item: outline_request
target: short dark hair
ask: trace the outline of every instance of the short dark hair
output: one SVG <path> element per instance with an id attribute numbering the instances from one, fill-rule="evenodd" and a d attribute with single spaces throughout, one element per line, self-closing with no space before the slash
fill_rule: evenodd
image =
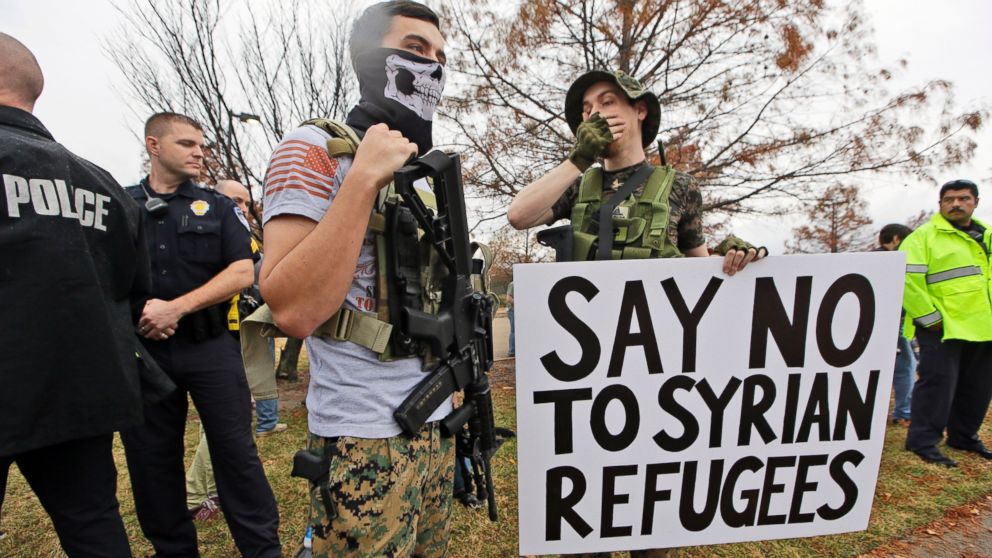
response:
<path id="1" fill-rule="evenodd" d="M 978 193 L 978 187 L 973 181 L 965 179 L 956 179 L 942 185 L 939 194 L 939 198 L 943 198 L 944 194 L 949 190 L 957 190 L 968 189 L 977 200 L 979 196 Z"/>
<path id="2" fill-rule="evenodd" d="M 392 0 L 372 5 L 363 12 L 354 23 L 349 41 L 349 50 L 352 66 L 356 67 L 356 59 L 363 52 L 380 47 L 384 37 L 390 30 L 393 16 L 407 17 L 430 22 L 440 30 L 440 20 L 436 13 L 424 4 L 408 0 Z"/>
<path id="3" fill-rule="evenodd" d="M 167 133 L 170 126 L 177 123 L 192 126 L 193 128 L 202 132 L 203 128 L 200 123 L 188 116 L 172 112 L 160 112 L 153 115 L 146 120 L 144 131 L 145 137 L 161 137 Z"/>
<path id="4" fill-rule="evenodd" d="M 901 224 L 887 224 L 879 231 L 879 242 L 882 244 L 887 244 L 893 241 L 895 237 L 899 237 L 901 239 L 905 239 L 909 234 L 913 232 L 909 227 Z"/>

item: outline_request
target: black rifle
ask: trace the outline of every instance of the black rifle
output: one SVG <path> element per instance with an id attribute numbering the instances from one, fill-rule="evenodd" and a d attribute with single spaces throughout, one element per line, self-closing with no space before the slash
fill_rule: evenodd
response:
<path id="1" fill-rule="evenodd" d="M 488 296 L 474 289 L 470 275 L 481 268 L 481 262 L 472 260 L 464 200 L 459 157 L 438 151 L 433 151 L 397 171 L 394 176 L 395 191 L 413 216 L 448 273 L 443 279 L 440 309 L 436 316 L 404 306 L 398 325 L 403 334 L 413 339 L 428 342 L 439 362 L 393 414 L 404 433 L 411 436 L 417 433 L 432 413 L 457 390 L 464 390 L 464 402 L 441 422 L 442 433 L 447 436 L 469 437 L 456 445 L 463 449 L 457 453 L 471 459 L 477 497 L 488 502 L 489 518 L 494 521 L 498 520 L 490 461 L 501 443 L 497 438 L 488 374 L 493 362 L 492 333 L 493 300 Z M 438 210 L 436 214 L 424 204 L 414 189 L 414 181 L 429 177 L 432 181 Z"/>

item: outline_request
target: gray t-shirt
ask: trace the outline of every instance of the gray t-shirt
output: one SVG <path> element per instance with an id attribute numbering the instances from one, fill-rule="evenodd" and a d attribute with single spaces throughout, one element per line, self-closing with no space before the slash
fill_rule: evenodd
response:
<path id="1" fill-rule="evenodd" d="M 421 369 L 421 358 L 411 358 L 381 363 L 375 353 L 354 343 L 311 336 L 306 341 L 310 367 L 310 382 L 307 400 L 309 430 L 316 435 L 327 437 L 350 436 L 365 438 L 382 438 L 394 436 L 402 432 L 391 414 L 425 376 Z M 263 225 L 278 215 L 296 215 L 320 222 L 331 205 L 352 162 L 350 157 L 331 159 L 326 152 L 327 133 L 317 127 L 308 125 L 289 132 L 271 155 L 265 179 Z M 351 286 L 344 303 L 350 308 L 373 313 L 378 309 L 375 291 L 376 274 L 374 236 L 366 232 Z M 451 412 L 452 406 L 450 398 L 432 414 L 429 420 L 439 420 Z M 367 215 L 355 220 L 355 226 L 367 226 Z"/>

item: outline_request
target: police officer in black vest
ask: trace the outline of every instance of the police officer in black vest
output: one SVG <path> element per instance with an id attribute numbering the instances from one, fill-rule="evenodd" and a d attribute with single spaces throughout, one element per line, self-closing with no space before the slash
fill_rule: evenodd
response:
<path id="1" fill-rule="evenodd" d="M 112 452 L 113 432 L 140 424 L 142 414 L 133 315 L 130 300 L 133 293 L 143 296 L 148 284 L 148 260 L 141 234 L 141 210 L 106 171 L 76 156 L 55 141 L 43 124 L 31 114 L 43 87 L 43 75 L 32 52 L 14 38 L 0 32 L 0 306 L 0 472 L 0 497 L 2 501 L 9 466 L 15 462 L 53 521 L 63 548 L 69 557 L 126 557 L 131 555 L 116 496 L 117 473 Z M 35 541 L 13 533 L 7 543 L 30 548 Z"/>
<path id="2" fill-rule="evenodd" d="M 145 409 L 145 424 L 122 434 L 129 466 L 139 522 L 159 557 L 198 557 L 196 531 L 186 507 L 183 449 L 188 393 L 196 407 L 207 437 L 222 509 L 238 550 L 246 557 L 268 558 L 282 555 L 278 537 L 278 511 L 251 433 L 250 396 L 238 343 L 227 333 L 226 311 L 233 295 L 253 283 L 253 272 L 249 236 L 239 209 L 226 197 L 193 183 L 204 165 L 202 126 L 188 117 L 173 113 L 158 113 L 149 118 L 145 125 L 146 148 L 151 161 L 150 176 L 126 190 L 146 209 L 145 234 L 151 260 L 152 291 L 141 313 L 138 331 L 149 351 L 180 388 L 170 397 Z"/>

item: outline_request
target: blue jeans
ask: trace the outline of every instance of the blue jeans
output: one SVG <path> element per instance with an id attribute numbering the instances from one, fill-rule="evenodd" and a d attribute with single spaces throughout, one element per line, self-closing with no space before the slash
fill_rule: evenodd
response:
<path id="1" fill-rule="evenodd" d="M 510 326 L 510 330 L 508 344 L 508 356 L 515 356 L 515 329 L 514 310 L 513 306 L 509 306 L 507 311 L 507 315 L 509 322 Z"/>
<path id="2" fill-rule="evenodd" d="M 256 433 L 272 430 L 278 422 L 279 417 L 278 406 L 278 399 L 269 399 L 267 400 L 256 400 L 255 407 L 257 420 L 256 429 Z"/>
<path id="3" fill-rule="evenodd" d="M 456 463 L 453 485 L 454 492 L 465 491 L 466 489 L 466 484 L 460 464 Z M 466 457 L 461 457 L 465 468 L 471 471 L 472 469 L 471 461 Z M 458 458 L 456 455 L 456 462 Z"/>
<path id="4" fill-rule="evenodd" d="M 893 383 L 895 402 L 892 419 L 911 419 L 911 399 L 915 376 L 917 362 L 909 340 L 903 336 L 899 336 L 898 343 L 898 351 L 896 356 Z"/>

